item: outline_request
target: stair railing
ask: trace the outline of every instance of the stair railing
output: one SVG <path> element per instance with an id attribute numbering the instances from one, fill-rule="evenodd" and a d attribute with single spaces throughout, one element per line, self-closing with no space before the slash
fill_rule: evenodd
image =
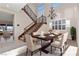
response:
<path id="1" fill-rule="evenodd" d="M 24 10 L 25 14 L 26 13 L 35 23 L 37 19 L 37 16 L 36 15 L 28 5 L 25 5 L 24 8 L 21 9 Z"/>
<path id="2" fill-rule="evenodd" d="M 47 23 L 46 18 L 46 16 L 43 16 L 43 15 L 37 19 L 37 23 Z"/>
<path id="3" fill-rule="evenodd" d="M 24 30 L 26 30 L 31 27 L 34 23 L 33 21 L 32 23 L 25 27 Z"/>

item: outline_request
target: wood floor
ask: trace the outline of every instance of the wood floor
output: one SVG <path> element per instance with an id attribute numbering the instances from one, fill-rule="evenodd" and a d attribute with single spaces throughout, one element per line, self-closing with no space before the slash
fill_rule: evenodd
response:
<path id="1" fill-rule="evenodd" d="M 68 45 L 74 46 L 77 47 L 77 41 L 75 40 L 68 39 L 67 41 Z"/>
<path id="2" fill-rule="evenodd" d="M 8 51 L 12 49 L 17 48 L 21 46 L 26 46 L 26 43 L 20 42 L 15 42 L 15 40 L 9 39 L 11 41 L 4 42 L 6 41 L 1 41 L 0 44 L 0 46 L 2 45 L 2 47 L 0 47 L 0 52 L 1 53 L 5 51 Z M 60 53 L 58 49 L 55 50 L 53 47 L 53 54 L 47 53 L 49 54 L 46 54 L 42 52 L 42 56 L 59 56 Z M 77 48 L 77 44 L 75 40 L 72 40 L 68 39 L 67 43 L 69 44 L 67 45 L 76 46 Z M 26 56 L 26 53 L 23 53 L 18 56 Z M 33 55 L 35 56 L 40 56 L 39 52 L 35 54 Z M 49 47 L 46 49 L 50 51 L 50 47 Z M 4 43 L 2 43 L 2 42 L 3 42 Z"/>

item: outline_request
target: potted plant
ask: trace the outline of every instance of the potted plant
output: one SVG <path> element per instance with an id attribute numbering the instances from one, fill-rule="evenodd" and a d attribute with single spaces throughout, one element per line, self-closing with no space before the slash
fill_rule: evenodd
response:
<path id="1" fill-rule="evenodd" d="M 72 40 L 76 40 L 76 28 L 72 26 L 70 29 L 70 32 Z"/>

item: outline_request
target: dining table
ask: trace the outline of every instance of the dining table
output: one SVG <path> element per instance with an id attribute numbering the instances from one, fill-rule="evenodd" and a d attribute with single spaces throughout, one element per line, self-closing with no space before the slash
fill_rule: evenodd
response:
<path id="1" fill-rule="evenodd" d="M 41 40 L 41 48 L 40 50 L 45 53 L 47 53 L 45 54 L 49 53 L 49 51 L 45 49 L 48 48 L 50 46 L 54 39 L 63 34 L 61 33 L 56 34 L 54 33 L 44 33 L 44 35 L 37 34 L 33 35 L 34 34 L 30 35 L 34 38 L 38 38 L 37 39 Z M 49 42 L 45 44 L 43 43 L 42 42 L 42 41 L 47 41 Z"/>

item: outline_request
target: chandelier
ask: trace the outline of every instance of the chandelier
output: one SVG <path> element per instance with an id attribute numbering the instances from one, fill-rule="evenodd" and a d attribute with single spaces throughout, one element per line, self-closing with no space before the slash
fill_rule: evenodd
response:
<path id="1" fill-rule="evenodd" d="M 54 19 L 56 16 L 55 10 L 52 6 L 49 11 L 50 14 L 47 16 L 51 18 L 49 19 Z"/>

